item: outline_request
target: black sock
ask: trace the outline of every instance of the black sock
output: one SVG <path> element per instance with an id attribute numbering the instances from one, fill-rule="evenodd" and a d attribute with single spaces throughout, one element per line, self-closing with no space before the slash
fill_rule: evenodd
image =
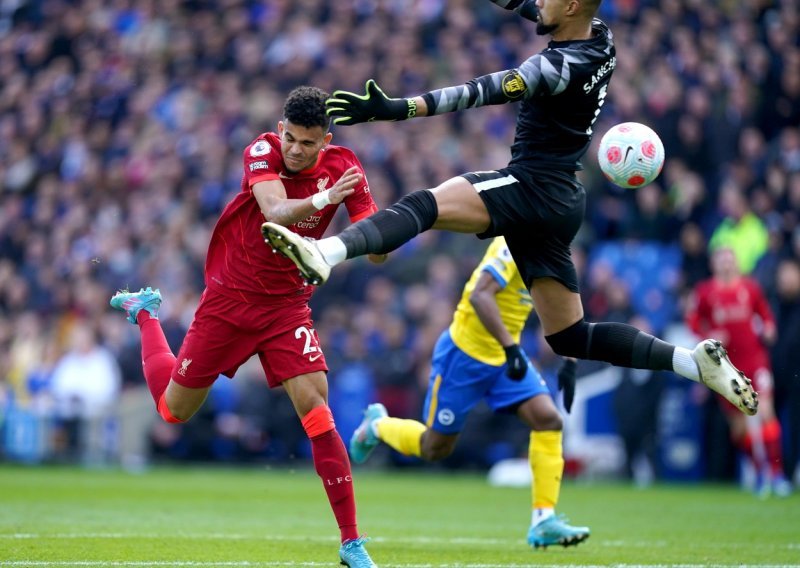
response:
<path id="1" fill-rule="evenodd" d="M 545 337 L 547 341 L 557 354 L 583 359 L 605 361 L 617 366 L 641 369 L 673 371 L 672 359 L 675 346 L 655 337 L 627 324 L 603 322 L 590 324 L 581 319 L 579 322 L 559 332 Z"/>
<path id="2" fill-rule="evenodd" d="M 348 227 L 338 235 L 347 248 L 347 259 L 367 254 L 385 254 L 391 252 L 417 235 L 431 228 L 438 217 L 438 207 L 434 197 L 430 190 L 418 190 L 404 197 L 387 209 L 378 212 Z"/>

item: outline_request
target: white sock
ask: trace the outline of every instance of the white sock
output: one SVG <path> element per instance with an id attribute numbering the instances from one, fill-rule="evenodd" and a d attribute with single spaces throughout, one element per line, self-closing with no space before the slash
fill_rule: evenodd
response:
<path id="1" fill-rule="evenodd" d="M 536 508 L 532 510 L 532 516 L 531 525 L 535 526 L 554 515 L 554 508 Z"/>
<path id="2" fill-rule="evenodd" d="M 315 243 L 326 262 L 331 266 L 335 266 L 345 260 L 347 251 L 344 242 L 339 238 L 335 236 L 319 240 Z"/>
<path id="3" fill-rule="evenodd" d="M 676 347 L 673 355 L 672 362 L 674 372 L 684 377 L 694 381 L 699 382 L 700 378 L 697 364 L 692 356 L 692 351 L 682 347 Z"/>

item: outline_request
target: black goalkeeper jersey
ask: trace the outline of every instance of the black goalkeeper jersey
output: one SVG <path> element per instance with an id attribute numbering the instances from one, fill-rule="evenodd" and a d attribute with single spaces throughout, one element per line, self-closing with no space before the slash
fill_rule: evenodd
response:
<path id="1" fill-rule="evenodd" d="M 604 103 L 610 78 L 616 63 L 613 34 L 601 20 L 595 18 L 592 23 L 593 37 L 587 40 L 551 41 L 546 49 L 528 59 L 518 68 L 494 73 L 474 79 L 463 85 L 436 90 L 424 95 L 429 114 L 439 114 L 467 108 L 522 100 L 518 115 L 511 162 L 537 169 L 556 169 L 573 171 L 581 168 L 580 159 L 588 147 L 592 133 L 592 127 Z"/>

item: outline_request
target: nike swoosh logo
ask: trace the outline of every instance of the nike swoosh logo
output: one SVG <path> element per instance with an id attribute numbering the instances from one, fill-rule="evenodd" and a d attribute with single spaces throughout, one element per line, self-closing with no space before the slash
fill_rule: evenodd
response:
<path id="1" fill-rule="evenodd" d="M 279 172 L 279 178 L 289 179 L 289 176 L 285 175 L 283 172 Z"/>
<path id="2" fill-rule="evenodd" d="M 633 147 L 628 145 L 623 163 L 627 162 L 627 159 L 629 154 L 633 149 Z"/>
<path id="3" fill-rule="evenodd" d="M 321 353 L 314 356 L 310 356 L 309 359 L 310 362 L 314 362 L 322 356 L 322 354 Z"/>

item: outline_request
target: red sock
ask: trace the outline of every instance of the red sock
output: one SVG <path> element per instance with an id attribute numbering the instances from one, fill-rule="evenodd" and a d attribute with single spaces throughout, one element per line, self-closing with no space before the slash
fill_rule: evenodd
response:
<path id="1" fill-rule="evenodd" d="M 146 310 L 140 310 L 137 319 L 141 332 L 143 369 L 147 385 L 153 398 L 157 405 L 169 382 L 176 360 L 170 349 L 158 319 L 152 318 Z"/>
<path id="2" fill-rule="evenodd" d="M 762 425 L 762 436 L 767 460 L 769 464 L 771 472 L 775 475 L 782 475 L 783 469 L 781 439 L 781 427 L 779 421 L 774 418 Z"/>
<path id="3" fill-rule="evenodd" d="M 321 478 L 331 506 L 341 532 L 341 542 L 358 538 L 355 500 L 350 463 L 343 441 L 333 426 L 332 416 L 327 405 L 315 408 L 303 418 L 303 425 L 311 440 L 312 455 L 316 471 Z M 328 428 L 324 433 L 317 433 Z"/>
<path id="4" fill-rule="evenodd" d="M 751 435 L 748 431 L 736 444 L 739 449 L 757 469 L 760 469 L 761 465 L 756 457 L 753 447 L 753 440 Z"/>

